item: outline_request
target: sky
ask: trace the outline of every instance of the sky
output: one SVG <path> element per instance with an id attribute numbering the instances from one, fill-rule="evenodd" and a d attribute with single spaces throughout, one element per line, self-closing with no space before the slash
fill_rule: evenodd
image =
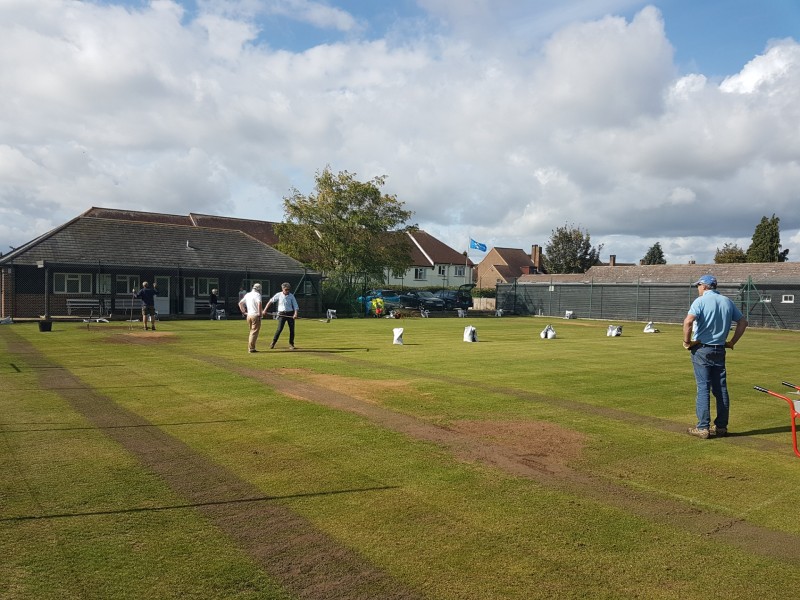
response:
<path id="1" fill-rule="evenodd" d="M 353 173 L 362 181 L 385 175 L 384 193 L 395 195 L 413 213 L 412 222 L 461 252 L 472 238 L 487 245 L 523 249 L 546 245 L 556 227 L 577 227 L 589 234 L 602 259 L 636 263 L 658 241 L 669 264 L 713 262 L 715 250 L 730 242 L 746 249 L 761 217 L 780 217 L 781 241 L 790 261 L 800 259 L 800 1 L 788 0 L 483 0 L 0 0 L 0 253 L 7 252 L 95 206 L 181 214 L 192 212 L 274 221 L 283 220 L 283 199 L 294 191 L 313 194 L 315 174 L 325 168 Z M 474 262 L 484 254 L 470 249 Z"/>

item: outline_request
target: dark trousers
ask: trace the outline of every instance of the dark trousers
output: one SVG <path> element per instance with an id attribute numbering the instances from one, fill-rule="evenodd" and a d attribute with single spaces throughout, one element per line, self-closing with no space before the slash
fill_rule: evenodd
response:
<path id="1" fill-rule="evenodd" d="M 288 317 L 281 314 L 278 317 L 278 325 L 273 338 L 273 344 L 277 342 L 284 328 L 284 325 L 288 323 L 289 329 L 289 344 L 293 346 L 294 345 L 295 329 L 295 319 L 291 315 L 294 313 L 290 313 Z"/>

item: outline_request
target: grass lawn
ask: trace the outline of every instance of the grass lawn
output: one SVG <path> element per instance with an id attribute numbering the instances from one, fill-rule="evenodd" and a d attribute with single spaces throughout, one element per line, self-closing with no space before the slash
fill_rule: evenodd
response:
<path id="1" fill-rule="evenodd" d="M 0 326 L 0 599 L 92 598 L 426 598 L 430 599 L 643 598 L 789 598 L 800 585 L 800 460 L 792 452 L 788 405 L 751 389 L 756 384 L 790 395 L 781 380 L 800 382 L 796 356 L 800 333 L 750 329 L 728 358 L 731 416 L 730 437 L 702 441 L 684 433 L 694 422 L 694 378 L 678 325 L 657 324 L 662 333 L 642 334 L 643 323 L 624 323 L 622 337 L 606 338 L 607 321 L 498 318 L 299 320 L 296 352 L 287 351 L 288 329 L 274 351 L 268 349 L 274 323 L 266 321 L 256 354 L 246 353 L 247 326 L 240 320 L 161 323 L 157 332 L 143 332 L 121 324 L 55 323 L 52 332 L 42 334 L 34 324 Z M 462 342 L 467 324 L 476 326 L 479 343 Z M 538 333 L 550 322 L 558 338 L 541 341 Z M 392 344 L 392 328 L 404 327 L 403 345 Z"/>

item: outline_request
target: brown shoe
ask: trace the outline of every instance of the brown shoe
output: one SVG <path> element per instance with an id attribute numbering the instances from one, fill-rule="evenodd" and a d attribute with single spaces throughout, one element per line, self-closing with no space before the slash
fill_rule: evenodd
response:
<path id="1" fill-rule="evenodd" d="M 709 430 L 710 435 L 718 437 L 726 437 L 728 434 L 728 429 L 719 427 L 711 423 Z"/>
<path id="2" fill-rule="evenodd" d="M 692 428 L 689 428 L 687 432 L 689 435 L 703 439 L 708 439 L 710 434 L 709 433 L 709 429 L 702 429 L 696 427 Z"/>

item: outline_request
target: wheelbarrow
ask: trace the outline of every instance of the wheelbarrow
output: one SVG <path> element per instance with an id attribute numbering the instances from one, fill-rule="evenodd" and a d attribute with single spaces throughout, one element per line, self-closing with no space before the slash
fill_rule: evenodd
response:
<path id="1" fill-rule="evenodd" d="M 800 416 L 800 400 L 792 400 L 784 396 L 777 393 L 758 386 L 754 386 L 755 390 L 759 391 L 783 400 L 787 402 L 790 408 L 791 426 L 794 453 L 800 458 L 800 451 L 798 448 L 796 419 Z M 795 390 L 800 391 L 800 387 L 785 381 L 782 384 Z"/>

